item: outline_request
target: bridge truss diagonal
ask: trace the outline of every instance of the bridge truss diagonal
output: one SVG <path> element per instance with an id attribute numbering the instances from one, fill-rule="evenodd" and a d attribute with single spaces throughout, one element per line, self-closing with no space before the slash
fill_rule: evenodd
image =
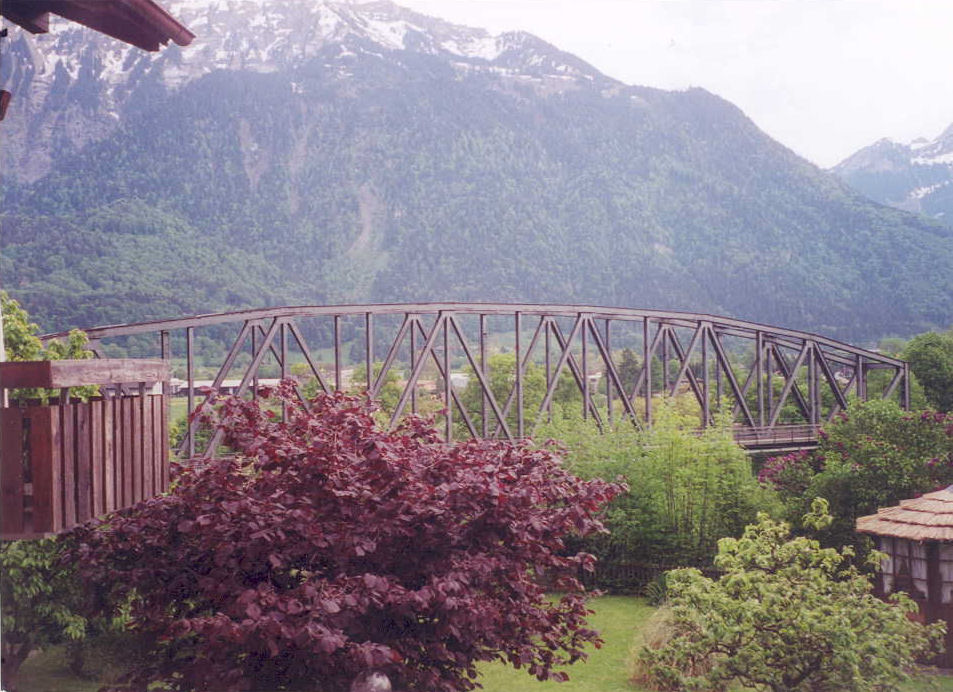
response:
<path id="1" fill-rule="evenodd" d="M 393 426 L 407 413 L 436 412 L 446 440 L 461 435 L 512 440 L 527 437 L 560 406 L 570 406 L 601 428 L 625 422 L 642 428 L 651 426 L 662 397 L 685 397 L 697 408 L 700 428 L 713 424 L 718 416 L 730 415 L 738 442 L 751 449 L 795 448 L 816 442 L 818 428 L 846 409 L 849 399 L 896 398 L 903 408 L 909 408 L 910 378 L 906 362 L 815 334 L 705 314 L 592 306 L 464 303 L 417 303 L 286 307 L 215 314 L 87 329 L 92 348 L 101 354 L 116 346 L 142 350 L 152 343 L 160 356 L 181 365 L 187 410 L 192 413 L 208 403 L 215 392 L 226 389 L 238 395 L 257 397 L 263 379 L 297 377 L 299 395 L 305 399 L 301 383 L 310 379 L 315 390 L 365 391 L 378 398 L 387 386 L 400 389 L 388 414 Z M 192 420 L 178 451 L 188 457 L 212 451 L 219 441 L 217 434 L 201 447 L 198 420 Z M 201 392 L 197 389 L 196 367 L 215 373 Z M 358 368 L 365 370 L 358 383 L 353 374 Z"/>

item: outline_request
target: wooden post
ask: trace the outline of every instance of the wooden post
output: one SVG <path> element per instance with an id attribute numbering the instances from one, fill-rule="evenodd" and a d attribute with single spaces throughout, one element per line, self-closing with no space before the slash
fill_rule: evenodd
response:
<path id="1" fill-rule="evenodd" d="M 0 426 L 2 433 L 0 440 L 0 507 L 2 511 L 3 530 L 12 534 L 20 534 L 25 532 L 24 482 L 23 471 L 23 426 L 24 420 L 18 409 L 1 408 L 0 413 Z"/>
<path id="2" fill-rule="evenodd" d="M 940 613 L 942 582 L 939 560 L 939 544 L 933 540 L 926 544 L 927 572 L 927 599 L 925 605 L 926 622 L 931 622 L 940 618 Z"/>

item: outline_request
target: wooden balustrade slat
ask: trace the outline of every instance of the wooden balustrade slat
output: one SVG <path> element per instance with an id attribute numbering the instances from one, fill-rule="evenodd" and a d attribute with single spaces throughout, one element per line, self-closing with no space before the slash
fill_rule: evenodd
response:
<path id="1" fill-rule="evenodd" d="M 144 499 L 144 486 L 143 441 L 141 397 L 129 397 L 128 401 L 130 408 L 130 417 L 131 421 L 130 432 L 132 455 L 133 479 L 133 503 L 138 502 Z"/>
<path id="2" fill-rule="evenodd" d="M 30 419 L 29 448 L 32 459 L 48 460 L 44 463 L 33 463 L 31 469 L 32 473 L 33 531 L 37 533 L 47 533 L 61 530 L 63 523 L 60 487 L 61 480 L 59 418 L 58 411 L 51 407 L 31 406 L 23 409 L 23 417 Z"/>
<path id="3" fill-rule="evenodd" d="M 91 461 L 91 451 L 92 447 L 90 417 L 91 419 L 91 411 L 88 404 L 75 404 L 74 409 L 75 461 L 76 483 L 76 516 L 79 523 L 86 521 L 93 516 L 91 496 L 93 468 Z"/>
<path id="4" fill-rule="evenodd" d="M 74 427 L 74 406 L 70 404 L 60 404 L 58 408 L 60 416 L 60 461 L 62 470 L 60 477 L 60 496 L 63 509 L 63 516 L 64 526 L 74 526 L 77 522 L 75 492 L 77 480 L 75 472 L 76 446 L 76 439 Z"/>
<path id="5" fill-rule="evenodd" d="M 104 488 L 106 468 L 103 440 L 103 400 L 94 400 L 89 402 L 90 475 L 91 480 L 90 489 L 90 516 L 97 516 L 105 512 L 105 488 Z"/>
<path id="6" fill-rule="evenodd" d="M 166 394 L 157 398 L 156 411 L 160 424 L 160 435 L 158 439 L 158 445 L 160 454 L 161 474 L 160 473 L 162 492 L 168 490 L 171 481 L 170 476 L 170 439 L 168 426 L 169 422 L 169 398 Z"/>
<path id="7" fill-rule="evenodd" d="M 112 512 L 118 507 L 117 498 L 117 453 L 115 441 L 115 419 L 116 399 L 108 399 L 103 401 L 102 413 L 103 417 L 102 429 L 103 441 L 103 461 L 105 465 L 104 474 L 104 512 Z"/>
<path id="8" fill-rule="evenodd" d="M 135 457 L 133 449 L 133 401 L 127 397 L 121 397 L 120 402 L 120 417 L 121 421 L 122 453 L 120 460 L 120 464 L 122 471 L 122 493 L 121 498 L 122 506 L 131 506 L 135 501 L 135 477 L 134 473 L 135 463 Z"/>
<path id="9" fill-rule="evenodd" d="M 151 497 L 156 493 L 156 486 L 154 480 L 153 445 L 152 434 L 152 407 L 151 396 L 140 396 L 137 409 L 141 428 L 140 438 L 141 444 L 141 462 L 143 473 L 142 494 L 140 499 Z"/>
<path id="10" fill-rule="evenodd" d="M 150 398 L 152 408 L 151 412 L 153 424 L 152 426 L 154 478 L 156 486 L 156 493 L 164 492 L 168 486 L 167 482 L 163 478 L 163 470 L 164 464 L 163 447 L 168 448 L 168 444 L 163 444 L 163 423 L 166 398 L 162 396 L 154 396 Z"/>
<path id="11" fill-rule="evenodd" d="M 18 409 L 1 409 L 0 414 L 0 425 L 2 425 L 2 446 L 0 446 L 0 505 L 2 505 L 2 519 L 4 532 L 19 534 L 25 531 L 24 483 L 23 468 L 23 420 Z"/>

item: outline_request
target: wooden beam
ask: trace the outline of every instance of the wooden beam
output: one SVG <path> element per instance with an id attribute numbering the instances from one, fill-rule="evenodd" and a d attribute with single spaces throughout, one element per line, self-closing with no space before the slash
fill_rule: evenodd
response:
<path id="1" fill-rule="evenodd" d="M 89 359 L 83 360 L 30 361 L 0 363 L 0 389 L 39 387 L 40 388 L 64 388 L 89 385 L 167 381 L 169 377 L 169 367 L 167 361 L 156 359 Z"/>

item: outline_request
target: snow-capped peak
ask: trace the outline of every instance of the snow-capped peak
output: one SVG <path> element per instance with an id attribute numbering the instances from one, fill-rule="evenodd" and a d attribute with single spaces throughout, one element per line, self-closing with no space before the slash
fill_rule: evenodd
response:
<path id="1" fill-rule="evenodd" d="M 462 71 L 485 70 L 505 76 L 546 82 L 546 88 L 579 81 L 610 80 L 584 62 L 525 32 L 515 32 L 493 35 L 483 29 L 457 25 L 409 10 L 386 0 L 167 0 L 164 7 L 197 36 L 187 49 L 167 48 L 157 54 L 147 54 L 62 19 L 52 22 L 50 35 L 35 38 L 44 57 L 36 67 L 39 74 L 52 74 L 60 62 L 73 79 L 77 77 L 76 46 L 81 43 L 97 50 L 102 71 L 96 78 L 110 86 L 122 83 L 126 75 L 144 63 L 155 63 L 171 89 L 216 69 L 239 69 L 267 72 L 294 67 L 321 54 L 327 58 L 329 46 L 340 46 L 339 57 L 405 51 L 443 56 Z"/>
<path id="2" fill-rule="evenodd" d="M 548 93 L 594 84 L 612 89 L 620 86 L 584 62 L 527 33 L 515 32 L 493 35 L 483 29 L 457 25 L 403 8 L 387 0 L 160 0 L 164 8 L 196 35 L 188 47 L 169 46 L 156 53 L 146 52 L 72 22 L 53 16 L 49 33 L 35 36 L 15 28 L 11 33 L 0 72 L 0 85 L 17 95 L 10 114 L 42 111 L 50 94 L 86 94 L 85 103 L 97 103 L 96 109 L 82 114 L 75 129 L 77 142 L 95 139 L 115 126 L 126 100 L 144 80 L 175 90 L 214 71 L 292 72 L 316 60 L 323 70 L 343 81 L 355 77 L 357 59 L 386 60 L 398 65 L 410 65 L 408 53 L 425 54 L 442 60 L 460 75 L 483 73 L 499 80 L 504 89 L 516 83 Z M 27 177 L 42 175 L 48 162 L 40 155 L 30 159 Z M 292 77 L 291 89 L 304 93 L 302 84 Z"/>
<path id="3" fill-rule="evenodd" d="M 270 32 L 275 40 L 293 35 L 312 44 L 322 44 L 356 38 L 366 40 L 386 50 L 424 49 L 430 52 L 448 52 L 465 58 L 495 59 L 501 50 L 498 40 L 484 30 L 458 26 L 422 15 L 400 7 L 386 0 L 351 0 L 346 2 L 331 0 L 287 0 L 279 3 L 272 0 L 173 0 L 169 5 L 170 11 L 198 33 L 197 41 L 219 34 L 223 28 L 235 30 L 243 25 L 256 32 L 256 41 L 260 43 L 267 39 L 260 34 Z"/>

